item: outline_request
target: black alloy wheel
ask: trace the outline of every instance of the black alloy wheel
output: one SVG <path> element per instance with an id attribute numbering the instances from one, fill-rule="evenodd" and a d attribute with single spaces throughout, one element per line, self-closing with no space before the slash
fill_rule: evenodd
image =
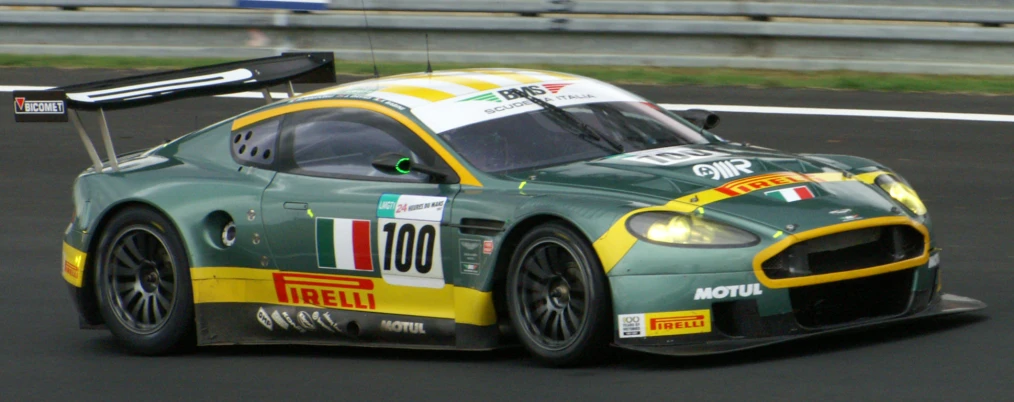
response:
<path id="1" fill-rule="evenodd" d="M 605 283 L 604 272 L 590 244 L 578 233 L 563 224 L 551 223 L 537 227 L 523 237 L 511 262 L 506 289 L 511 322 L 522 343 L 541 362 L 556 366 L 566 366 L 586 363 L 601 357 L 611 335 L 610 300 Z"/>
<path id="2" fill-rule="evenodd" d="M 194 323 L 192 292 L 187 258 L 179 234 L 168 220 L 152 210 L 133 208 L 116 215 L 107 226 L 102 235 L 99 247 L 96 274 L 96 288 L 101 313 L 105 322 L 114 335 L 134 353 L 150 355 L 163 354 L 192 344 Z"/>

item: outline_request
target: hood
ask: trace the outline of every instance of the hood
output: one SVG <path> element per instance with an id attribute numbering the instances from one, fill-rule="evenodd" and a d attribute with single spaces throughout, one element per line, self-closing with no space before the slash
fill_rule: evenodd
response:
<path id="1" fill-rule="evenodd" d="M 551 186 L 579 187 L 613 193 L 625 193 L 642 202 L 658 205 L 677 200 L 766 225 L 779 231 L 792 224 L 799 231 L 839 223 L 883 216 L 897 216 L 903 213 L 890 198 L 872 186 L 854 179 L 846 166 L 826 159 L 785 153 L 763 148 L 725 144 L 708 144 L 670 147 L 621 154 L 599 159 L 511 174 L 511 178 Z"/>

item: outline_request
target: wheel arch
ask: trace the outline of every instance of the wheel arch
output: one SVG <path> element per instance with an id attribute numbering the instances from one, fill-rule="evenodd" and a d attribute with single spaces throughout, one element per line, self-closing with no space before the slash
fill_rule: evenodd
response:
<path id="1" fill-rule="evenodd" d="M 503 324 L 509 322 L 506 304 L 506 284 L 510 261 L 518 244 L 525 234 L 540 225 L 548 223 L 556 223 L 564 225 L 582 235 L 589 244 L 593 244 L 593 239 L 575 223 L 560 215 L 552 213 L 538 213 L 524 218 L 508 229 L 502 242 L 494 264 L 492 288 L 494 307 L 498 323 Z M 611 295 L 608 276 L 605 277 L 606 295 Z M 601 264 L 598 254 L 593 252 L 591 258 L 595 258 Z M 513 330 L 508 332 L 513 336 Z"/>
<path id="2" fill-rule="evenodd" d="M 82 273 L 82 291 L 87 295 L 81 298 L 82 303 L 81 310 L 82 315 L 88 324 L 96 325 L 104 323 L 99 310 L 97 296 L 95 292 L 94 272 L 99 244 L 103 233 L 112 219 L 122 212 L 132 208 L 144 208 L 159 214 L 171 224 L 176 232 L 181 234 L 181 241 L 189 263 L 190 256 L 188 251 L 187 240 L 182 234 L 176 221 L 166 212 L 152 203 L 144 200 L 130 199 L 123 200 L 108 207 L 99 215 L 91 229 L 86 248 L 86 258 Z"/>

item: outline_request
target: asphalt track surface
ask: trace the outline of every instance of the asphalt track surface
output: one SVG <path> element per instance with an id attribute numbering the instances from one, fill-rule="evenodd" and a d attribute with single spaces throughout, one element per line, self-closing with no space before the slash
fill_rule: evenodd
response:
<path id="1" fill-rule="evenodd" d="M 995 401 L 1014 399 L 1014 291 L 1014 224 L 1014 124 L 996 123 L 727 113 L 716 132 L 725 137 L 789 151 L 855 154 L 884 162 L 909 178 L 928 206 L 944 251 L 942 280 L 945 291 L 982 300 L 990 306 L 983 312 L 912 322 L 874 330 L 821 337 L 745 352 L 702 358 L 670 358 L 623 352 L 603 365 L 576 369 L 542 369 L 518 349 L 484 353 L 434 352 L 335 347 L 215 347 L 180 356 L 151 358 L 132 356 L 120 349 L 108 331 L 79 330 L 60 272 L 61 236 L 72 214 L 69 189 L 75 175 L 90 163 L 70 124 L 14 124 L 9 94 L 0 96 L 0 340 L 0 400 L 348 400 L 434 401 L 471 400 L 702 400 Z M 817 107 L 1010 114 L 1014 111 L 1014 97 L 678 87 L 669 88 L 631 87 L 634 91 L 658 102 L 679 103 Z M 120 152 L 151 146 L 260 104 L 256 99 L 197 99 L 107 114 Z M 90 70 L 0 69 L 0 85 L 59 85 L 115 77 L 123 72 Z M 85 115 L 85 123 L 94 127 L 94 115 Z"/>

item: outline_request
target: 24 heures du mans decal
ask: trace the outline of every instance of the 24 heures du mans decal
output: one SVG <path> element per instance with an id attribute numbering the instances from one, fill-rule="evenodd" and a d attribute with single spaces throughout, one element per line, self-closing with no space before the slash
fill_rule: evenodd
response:
<path id="1" fill-rule="evenodd" d="M 440 225 L 445 209 L 446 197 L 439 197 L 387 194 L 383 194 L 379 200 L 377 214 L 378 218 L 377 243 L 380 266 L 383 279 L 388 283 L 396 285 L 432 288 L 440 288 L 445 286 L 442 259 Z"/>

